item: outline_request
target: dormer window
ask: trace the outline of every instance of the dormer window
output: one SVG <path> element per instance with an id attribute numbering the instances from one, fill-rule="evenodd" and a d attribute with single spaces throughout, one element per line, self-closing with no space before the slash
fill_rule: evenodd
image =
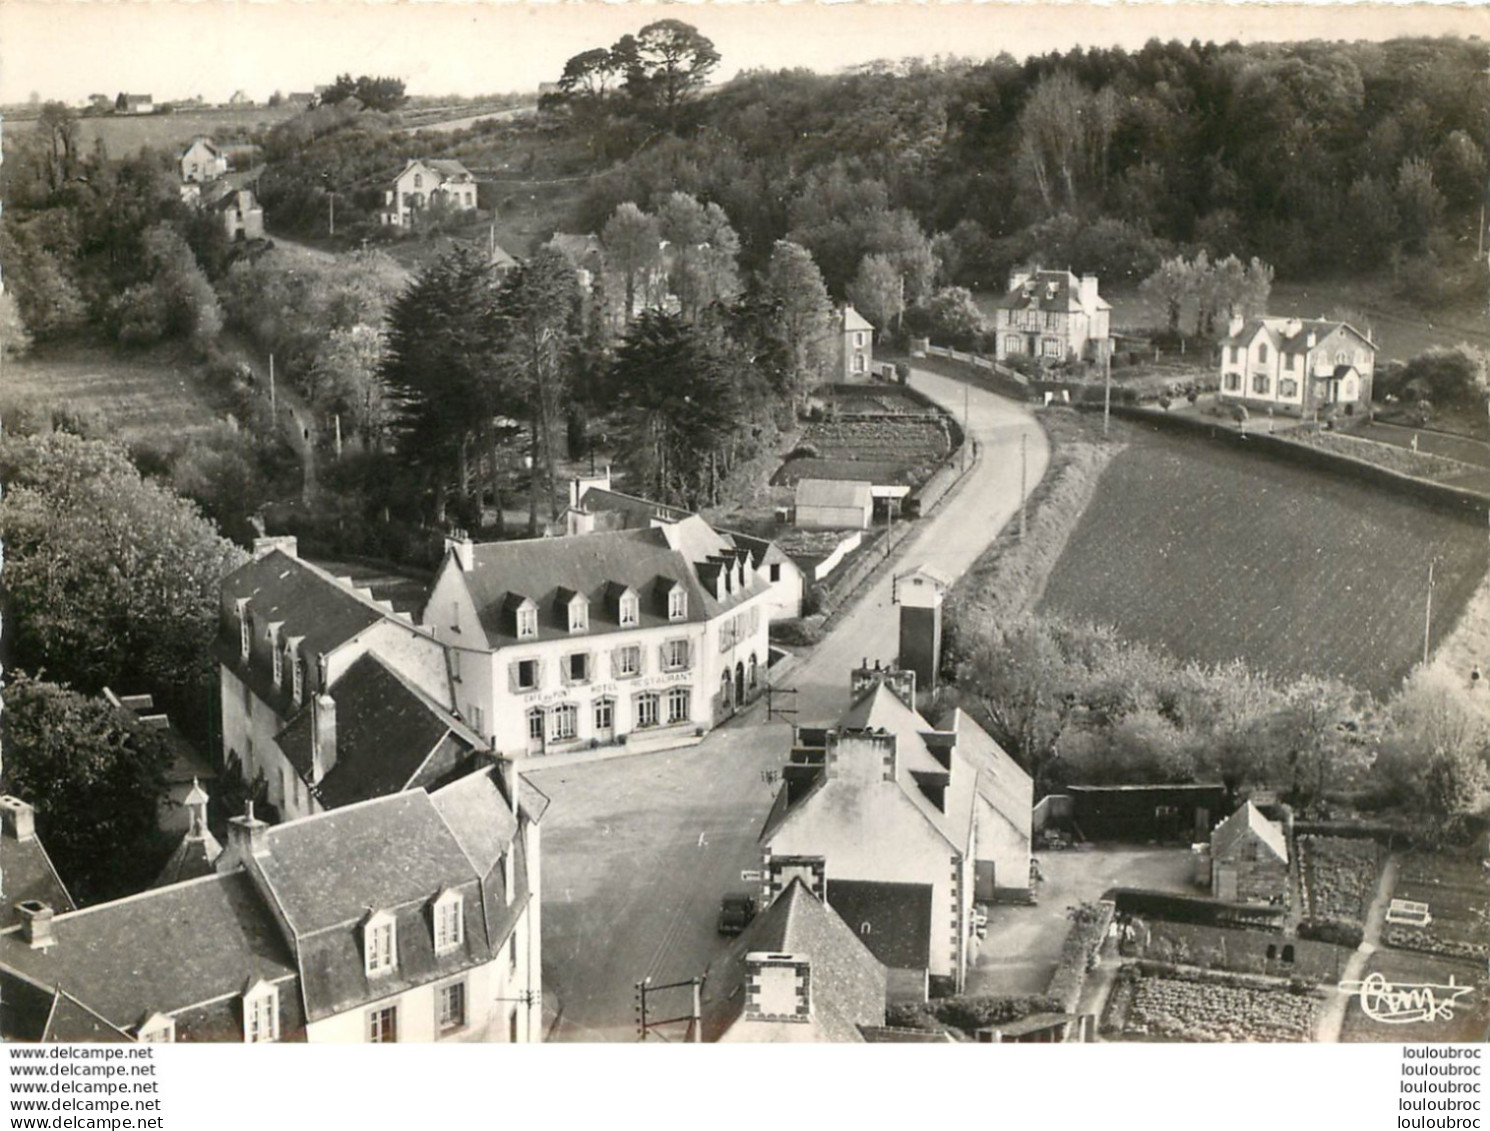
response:
<path id="1" fill-rule="evenodd" d="M 251 649 L 252 630 L 251 619 L 247 607 L 247 599 L 240 599 L 237 603 L 237 613 L 240 630 L 240 640 L 241 656 L 244 661 L 249 660 Z"/>
<path id="2" fill-rule="evenodd" d="M 397 940 L 394 917 L 386 912 L 378 912 L 369 917 L 364 927 L 365 971 L 370 978 L 393 972 L 397 963 Z"/>
<path id="3" fill-rule="evenodd" d="M 620 626 L 635 626 L 639 624 L 639 601 L 637 595 L 629 591 L 620 596 L 618 618 Z"/>
<path id="4" fill-rule="evenodd" d="M 435 951 L 437 955 L 447 953 L 460 947 L 463 941 L 463 898 L 460 893 L 451 891 L 441 895 L 434 904 L 434 937 Z"/>
<path id="5" fill-rule="evenodd" d="M 142 1043 L 174 1043 L 176 1038 L 175 1023 L 174 1018 L 158 1012 L 150 1015 L 137 1029 L 137 1039 Z"/>
<path id="6" fill-rule="evenodd" d="M 270 624 L 269 632 L 273 669 L 273 684 L 276 689 L 281 688 L 283 681 L 283 653 L 279 646 L 279 634 L 280 624 Z"/>
<path id="7" fill-rule="evenodd" d="M 290 665 L 291 675 L 291 685 L 293 700 L 297 705 L 302 702 L 304 693 L 304 665 L 299 653 L 299 646 L 302 638 L 298 637 L 287 641 L 284 651 Z"/>
<path id="8" fill-rule="evenodd" d="M 279 1040 L 279 993 L 276 987 L 260 980 L 243 995 L 243 1020 L 244 1042 L 249 1043 L 271 1042 Z"/>
<path id="9" fill-rule="evenodd" d="M 588 601 L 583 595 L 577 594 L 568 602 L 568 629 L 572 634 L 588 631 Z"/>
<path id="10" fill-rule="evenodd" d="M 536 639 L 538 635 L 538 608 L 530 598 L 520 598 L 513 603 L 514 631 L 517 638 L 521 640 Z"/>
<path id="11" fill-rule="evenodd" d="M 687 618 L 687 592 L 680 585 L 672 589 L 668 596 L 668 613 L 670 621 L 680 621 Z"/>

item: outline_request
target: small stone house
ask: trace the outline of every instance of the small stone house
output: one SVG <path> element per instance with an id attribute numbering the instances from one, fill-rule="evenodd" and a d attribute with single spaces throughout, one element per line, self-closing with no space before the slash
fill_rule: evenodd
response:
<path id="1" fill-rule="evenodd" d="M 842 309 L 839 316 L 838 341 L 839 379 L 848 382 L 867 380 L 872 370 L 873 356 L 873 326 L 849 304 Z"/>
<path id="2" fill-rule="evenodd" d="M 1249 800 L 1213 830 L 1210 841 L 1212 897 L 1239 902 L 1278 903 L 1286 898 L 1289 880 L 1289 859 L 1288 838 L 1281 824 L 1269 819 Z"/>

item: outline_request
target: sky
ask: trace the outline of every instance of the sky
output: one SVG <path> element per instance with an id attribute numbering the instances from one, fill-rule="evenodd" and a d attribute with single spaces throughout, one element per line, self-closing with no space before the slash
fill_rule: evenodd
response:
<path id="1" fill-rule="evenodd" d="M 1075 46 L 1139 46 L 1150 37 L 1209 40 L 1382 39 L 1405 34 L 1465 34 L 1490 39 L 1490 7 L 1437 4 L 1255 4 L 827 3 L 754 0 L 683 3 L 493 0 L 0 0 L 0 103 L 24 102 L 34 93 L 76 104 L 91 93 L 152 93 L 158 101 L 200 96 L 219 103 L 239 89 L 263 102 L 275 90 L 308 90 L 342 72 L 396 75 L 413 95 L 470 94 L 533 90 L 559 76 L 566 58 L 663 18 L 682 18 L 711 38 L 722 56 L 718 80 L 749 68 L 805 67 L 825 72 L 872 60 L 951 55 L 981 58 L 1007 51 L 1017 57 Z"/>

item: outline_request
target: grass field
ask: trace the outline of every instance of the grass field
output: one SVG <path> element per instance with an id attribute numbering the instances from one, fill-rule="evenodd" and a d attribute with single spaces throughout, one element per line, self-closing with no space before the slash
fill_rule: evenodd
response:
<path id="1" fill-rule="evenodd" d="M 198 135 L 214 136 L 220 139 L 240 131 L 264 130 L 300 112 L 300 108 L 259 106 L 240 109 L 226 108 L 135 116 L 106 116 L 81 118 L 78 123 L 83 152 L 90 151 L 95 139 L 102 138 L 110 155 L 116 158 L 135 152 L 143 146 L 154 148 L 182 148 Z"/>
<path id="2" fill-rule="evenodd" d="M 48 408 L 56 404 L 101 413 L 110 435 L 127 443 L 149 437 L 172 438 L 205 428 L 222 419 L 223 413 L 202 383 L 197 365 L 176 350 L 164 348 L 134 353 L 99 344 L 60 343 L 39 348 L 22 360 L 6 359 L 0 381 L 0 403 Z"/>
<path id="3" fill-rule="evenodd" d="M 1438 554 L 1431 633 L 1434 643 L 1448 633 L 1487 567 L 1484 525 L 1435 512 L 1400 496 L 1195 439 L 1123 425 L 1128 447 L 1113 460 L 1047 583 L 1041 608 L 1114 626 L 1122 636 L 1161 645 L 1180 657 L 1214 664 L 1238 657 L 1279 677 L 1333 674 L 1377 695 L 1388 695 L 1422 654 L 1428 562 Z"/>

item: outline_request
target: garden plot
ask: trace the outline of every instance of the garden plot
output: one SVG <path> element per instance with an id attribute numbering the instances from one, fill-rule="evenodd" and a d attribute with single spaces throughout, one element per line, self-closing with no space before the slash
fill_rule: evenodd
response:
<path id="1" fill-rule="evenodd" d="M 1308 987 L 1276 979 L 1234 974 L 1222 974 L 1142 963 L 1122 967 L 1115 984 L 1103 1028 L 1116 1039 L 1142 1041 L 1217 1042 L 1295 1042 L 1311 1040 L 1322 1005 L 1322 995 Z"/>
<path id="2" fill-rule="evenodd" d="M 1373 840 L 1335 837 L 1301 836 L 1297 838 L 1305 922 L 1317 926 L 1334 923 L 1358 930 L 1362 928 L 1376 892 L 1381 866 L 1380 848 Z"/>
<path id="3" fill-rule="evenodd" d="M 851 480 L 881 484 L 920 485 L 950 450 L 951 442 L 946 426 L 938 421 L 888 416 L 873 420 L 827 421 L 808 424 L 796 449 L 771 479 L 774 485 L 791 485 L 804 478 Z"/>
<path id="4" fill-rule="evenodd" d="M 1340 1039 L 1345 1042 L 1407 1042 L 1430 1041 L 1481 1042 L 1490 1030 L 1490 985 L 1483 962 L 1473 963 L 1383 948 L 1372 955 L 1360 982 L 1343 986 L 1350 995 Z"/>
<path id="5" fill-rule="evenodd" d="M 1425 853 L 1415 853 L 1401 860 L 1392 899 L 1405 905 L 1426 904 L 1425 923 L 1418 925 L 1404 921 L 1385 923 L 1381 941 L 1394 948 L 1484 964 L 1490 957 L 1490 875 L 1476 857 Z M 1399 915 L 1392 917 L 1401 920 L 1419 917 Z"/>

